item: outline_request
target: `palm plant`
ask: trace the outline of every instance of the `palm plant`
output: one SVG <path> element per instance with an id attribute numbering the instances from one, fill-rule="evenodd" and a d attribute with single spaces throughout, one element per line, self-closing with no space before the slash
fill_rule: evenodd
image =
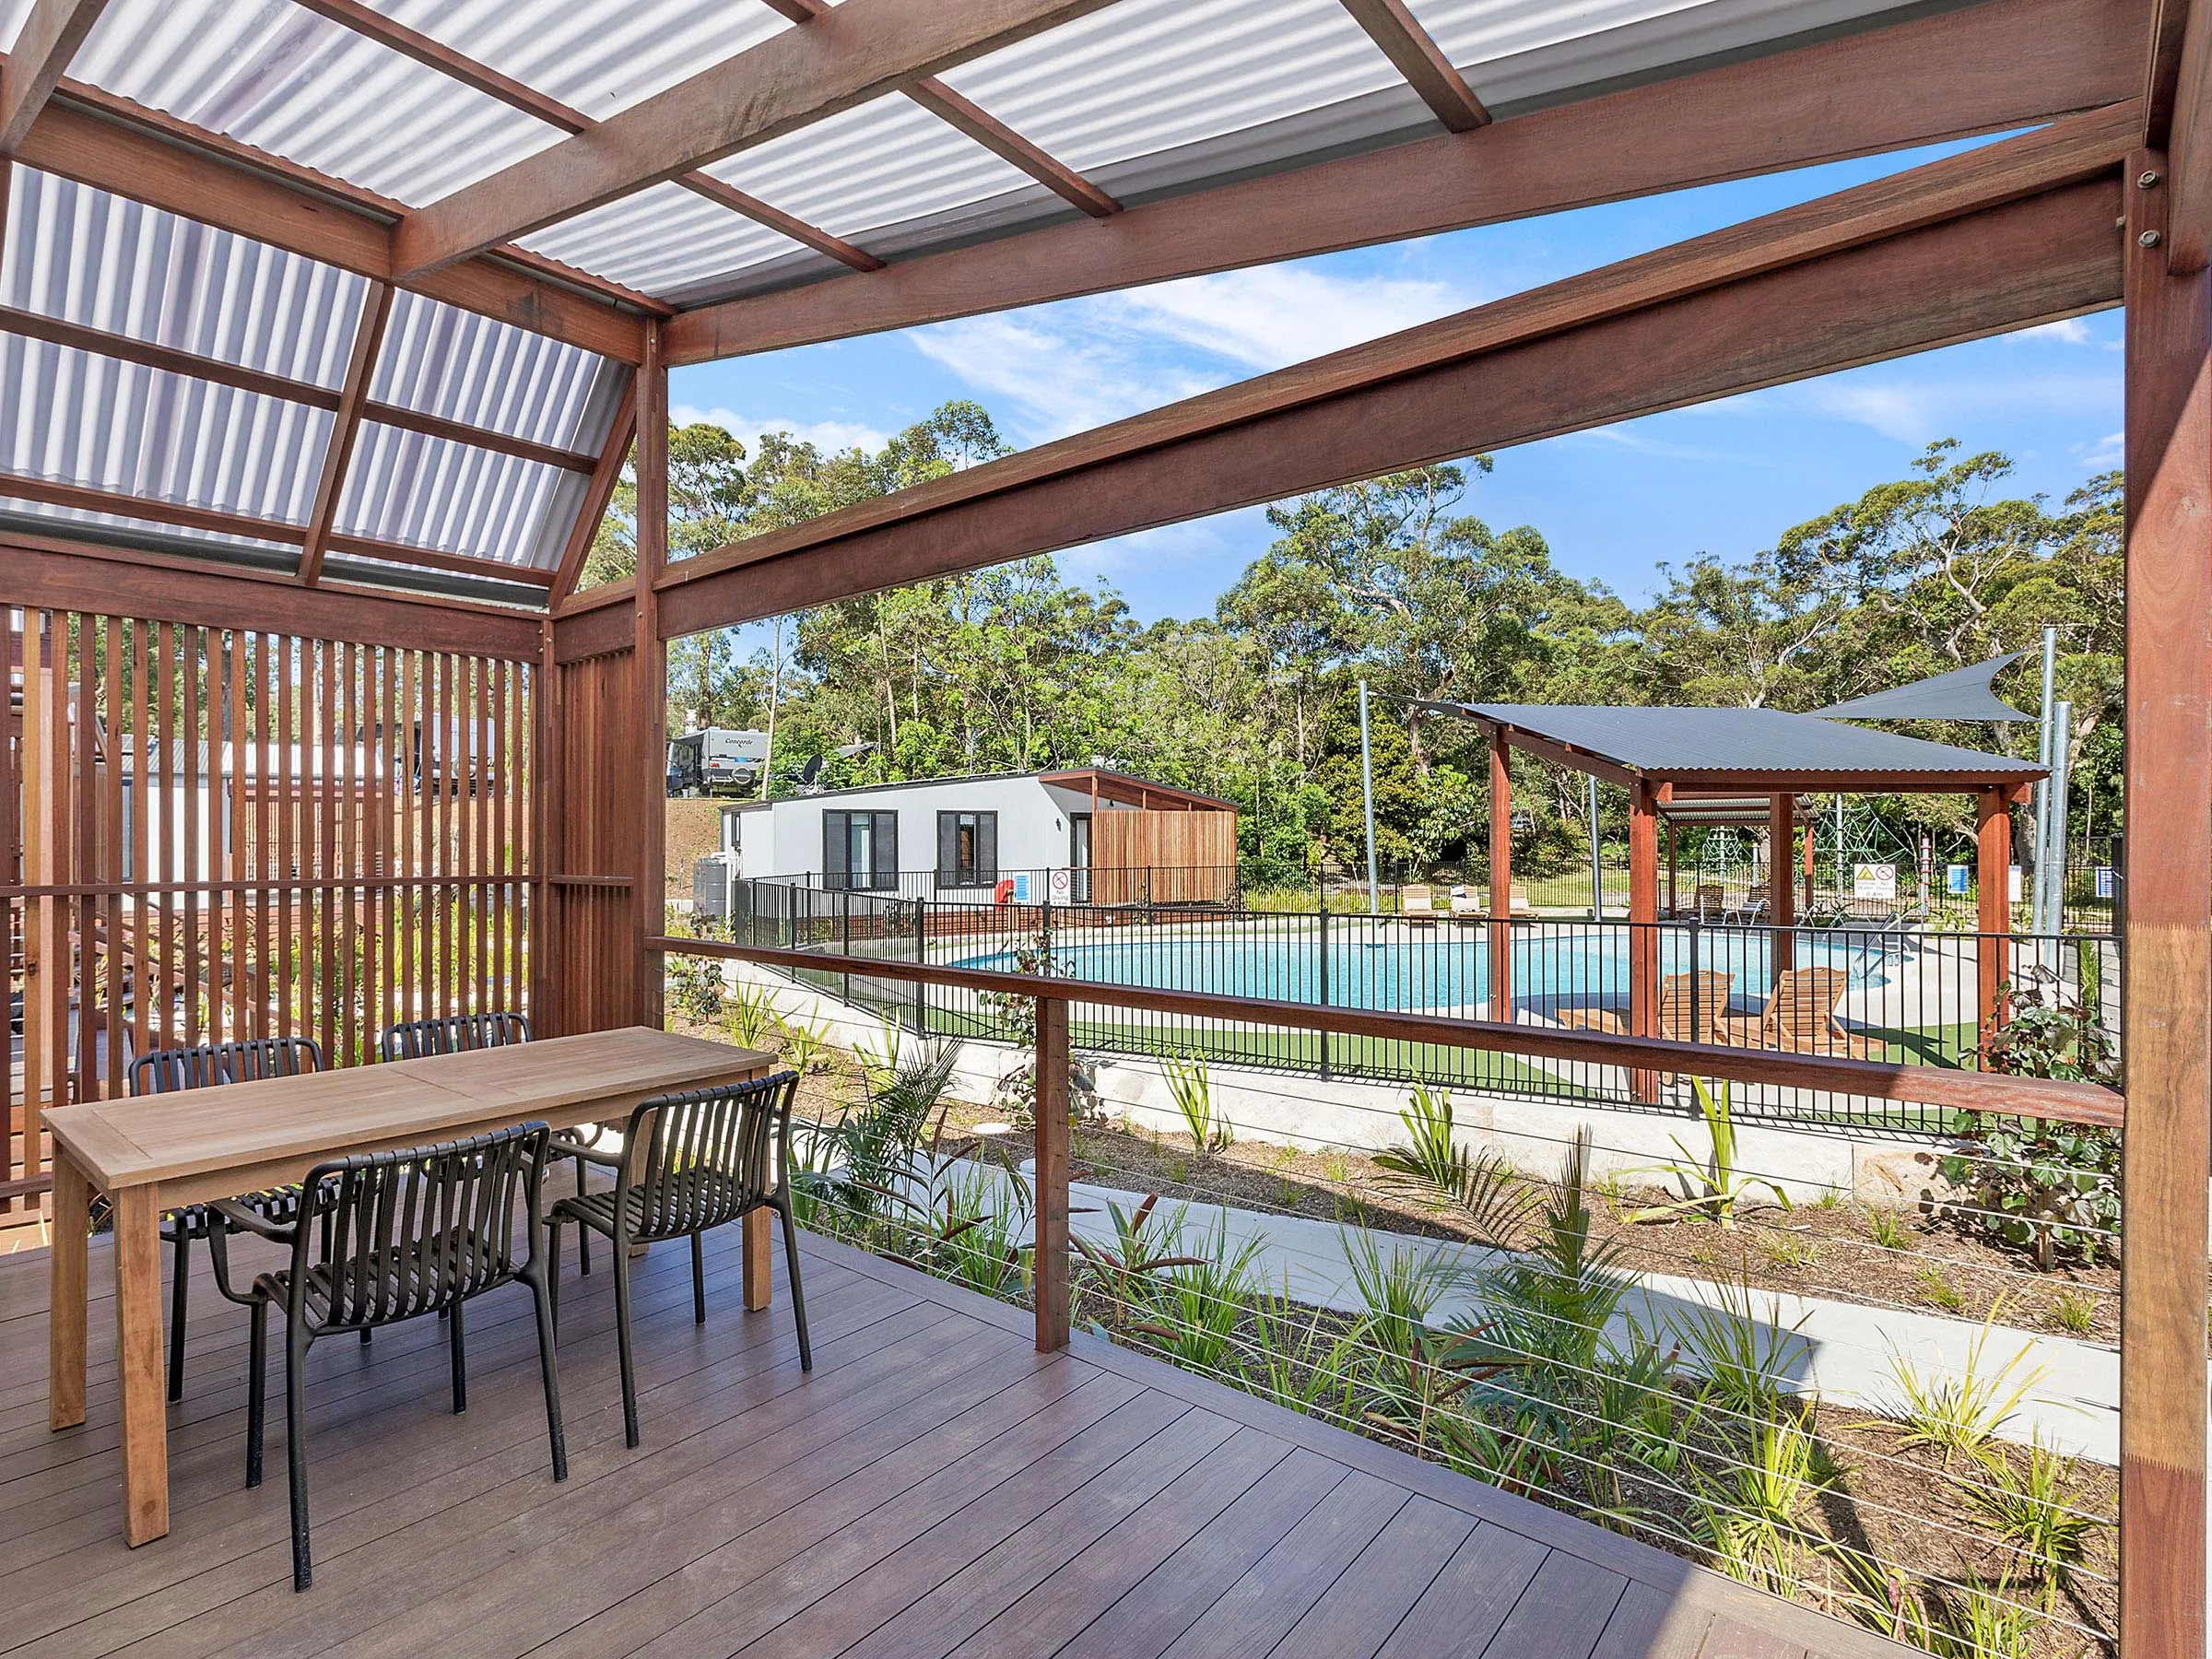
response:
<path id="1" fill-rule="evenodd" d="M 1210 1073 L 1203 1057 L 1194 1053 L 1185 1056 L 1167 1055 L 1161 1064 L 1168 1088 L 1200 1158 L 1210 1158 L 1227 1149 L 1234 1141 L 1233 1126 L 1216 1110 L 1211 1094 Z"/>
<path id="2" fill-rule="evenodd" d="M 1455 1141 L 1451 1093 L 1424 1084 L 1416 1087 L 1399 1115 L 1406 1138 L 1374 1157 L 1388 1186 L 1417 1194 L 1431 1210 L 1456 1213 L 1480 1241 L 1496 1248 L 1509 1248 L 1540 1202 L 1508 1161 L 1489 1152 L 1474 1152 Z"/>
<path id="3" fill-rule="evenodd" d="M 741 982 L 724 999 L 724 1018 L 739 1047 L 760 1050 L 777 1021 L 772 998 L 763 986 Z"/>
<path id="4" fill-rule="evenodd" d="M 1681 1158 L 1648 1169 L 1672 1176 L 1683 1188 L 1686 1195 L 1679 1200 L 1638 1210 L 1627 1218 L 1633 1222 L 1658 1220 L 1686 1214 L 1704 1215 L 1726 1230 L 1735 1228 L 1736 1206 L 1747 1193 L 1763 1187 L 1787 1210 L 1793 1206 L 1785 1190 L 1771 1179 L 1744 1176 L 1738 1169 L 1736 1130 L 1733 1116 L 1732 1086 L 1724 1080 L 1715 1090 L 1702 1079 L 1692 1078 L 1692 1086 L 1709 1136 L 1710 1155 L 1701 1159 L 1678 1137 L 1672 1137 Z"/>

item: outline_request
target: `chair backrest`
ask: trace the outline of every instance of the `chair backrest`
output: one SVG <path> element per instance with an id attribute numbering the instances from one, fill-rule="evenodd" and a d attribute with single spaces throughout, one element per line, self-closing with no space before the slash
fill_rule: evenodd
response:
<path id="1" fill-rule="evenodd" d="M 799 1080 L 796 1073 L 782 1072 L 750 1082 L 663 1095 L 641 1103 L 632 1113 L 624 1145 L 632 1150 L 635 1240 L 647 1241 L 678 1237 L 724 1224 L 761 1204 L 773 1191 L 779 1170 L 788 1170 L 791 1112 Z"/>
<path id="2" fill-rule="evenodd" d="M 154 1050 L 130 1063 L 126 1082 L 131 1096 L 167 1093 L 267 1077 L 294 1076 L 324 1070 L 324 1053 L 319 1044 L 309 1037 L 291 1036 Z"/>
<path id="3" fill-rule="evenodd" d="M 508 1280 L 535 1254 L 541 1224 L 541 1179 L 550 1131 L 542 1122 L 424 1147 L 351 1156 L 319 1165 L 306 1178 L 292 1256 L 291 1290 L 295 1308 L 319 1328 L 357 1328 L 431 1313 Z M 328 1306 L 315 1307 L 308 1287 L 327 1280 Z M 327 1257 L 319 1236 L 325 1221 L 331 1233 Z"/>
<path id="4" fill-rule="evenodd" d="M 1782 971 L 1768 1006 L 1769 1025 L 1776 1045 L 1787 1052 L 1822 1052 L 1834 1045 L 1829 1020 L 1847 984 L 1846 971 L 1831 968 L 1792 968 Z"/>
<path id="5" fill-rule="evenodd" d="M 1433 893 L 1426 885 L 1405 888 L 1400 894 L 1400 911 L 1406 914 L 1433 914 Z"/>
<path id="6" fill-rule="evenodd" d="M 1661 1030 L 1672 1040 L 1702 1042 L 1716 1041 L 1720 1016 L 1725 1011 L 1733 985 L 1732 976 L 1721 971 L 1668 974 L 1661 983 Z"/>
<path id="7" fill-rule="evenodd" d="M 393 1025 L 382 1034 L 379 1051 L 385 1061 L 406 1060 L 531 1041 L 531 1029 L 525 1016 L 503 1009 L 426 1019 Z"/>

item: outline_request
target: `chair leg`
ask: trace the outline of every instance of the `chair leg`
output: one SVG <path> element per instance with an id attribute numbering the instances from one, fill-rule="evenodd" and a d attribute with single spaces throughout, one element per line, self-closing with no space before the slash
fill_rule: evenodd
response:
<path id="1" fill-rule="evenodd" d="M 288 1426 L 288 1458 L 294 1586 L 296 1592 L 304 1592 L 311 1586 L 312 1574 L 310 1546 L 306 1458 L 306 1413 L 304 1393 L 304 1373 L 309 1345 L 302 1324 L 288 1321 L 287 1389 Z"/>
<path id="2" fill-rule="evenodd" d="M 618 1236 L 609 1247 L 614 1265 L 618 1356 L 624 1410 L 626 1445 L 634 1450 L 640 1443 L 639 1422 L 635 1385 L 630 1303 L 629 1263 L 625 1241 Z"/>
<path id="3" fill-rule="evenodd" d="M 557 1341 L 559 1304 L 559 1284 L 561 1274 L 561 1223 L 556 1219 L 548 1219 L 546 1225 L 547 1244 L 547 1287 L 553 1335 Z"/>
<path id="4" fill-rule="evenodd" d="M 171 1404 L 182 1400 L 183 1389 L 184 1340 L 187 1321 L 190 1272 L 190 1235 L 182 1218 L 178 1218 L 173 1256 L 171 1303 L 169 1338 L 167 1397 Z M 210 1225 L 222 1225 L 218 1220 Z"/>
<path id="5" fill-rule="evenodd" d="M 780 1207 L 787 1260 L 787 1268 L 803 1371 L 811 1371 L 812 1365 L 810 1343 L 802 1286 L 796 1230 L 792 1211 L 787 1201 Z"/>
<path id="6" fill-rule="evenodd" d="M 578 1231 L 581 1276 L 589 1276 L 592 1272 L 588 1229 L 580 1225 Z M 587 1196 L 587 1163 L 581 1158 L 574 1160 L 576 1165 L 576 1189 L 578 1197 Z"/>
<path id="7" fill-rule="evenodd" d="M 450 1308 L 449 1335 L 453 1409 L 456 1415 L 465 1413 L 467 1407 L 463 1303 L 456 1300 Z"/>
<path id="8" fill-rule="evenodd" d="M 269 1304 L 266 1300 L 256 1299 L 250 1309 L 250 1341 L 246 1484 L 249 1488 L 259 1488 L 263 1479 L 266 1379 L 267 1319 Z"/>
<path id="9" fill-rule="evenodd" d="M 528 1281 L 534 1295 L 538 1328 L 542 1380 L 545 1392 L 552 1463 L 556 1482 L 564 1481 L 569 1474 L 557 1368 L 553 1305 L 548 1283 L 543 1278 L 533 1275 Z"/>
<path id="10" fill-rule="evenodd" d="M 695 1324 L 703 1325 L 706 1319 L 702 1235 L 695 1231 L 690 1237 L 690 1248 L 694 1299 Z"/>

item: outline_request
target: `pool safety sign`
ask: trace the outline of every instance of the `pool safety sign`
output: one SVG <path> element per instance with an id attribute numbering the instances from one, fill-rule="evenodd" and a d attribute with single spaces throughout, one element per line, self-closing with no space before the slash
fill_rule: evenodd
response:
<path id="1" fill-rule="evenodd" d="M 1872 864 L 1859 863 L 1853 865 L 1853 897 L 1856 900 L 1892 901 L 1896 900 L 1898 886 L 1898 871 L 1895 864 Z"/>

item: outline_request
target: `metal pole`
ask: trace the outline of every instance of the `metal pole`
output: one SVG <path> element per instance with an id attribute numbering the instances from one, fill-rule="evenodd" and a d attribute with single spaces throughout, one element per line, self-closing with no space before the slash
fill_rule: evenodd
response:
<path id="1" fill-rule="evenodd" d="M 1598 781 L 1594 774 L 1586 778 L 1586 801 L 1590 843 L 1594 924 L 1603 921 L 1603 894 L 1602 858 L 1599 832 L 1598 804 Z"/>
<path id="2" fill-rule="evenodd" d="M 1363 678 L 1359 684 L 1362 775 L 1365 816 L 1368 889 L 1371 917 L 1379 917 L 1378 878 L 1369 715 L 1369 690 L 1367 682 Z"/>
<path id="3" fill-rule="evenodd" d="M 2031 897 L 2031 931 L 2039 935 L 2051 932 L 2046 876 L 2052 844 L 2048 833 L 2051 816 L 2051 782 L 2047 776 L 2033 785 L 2033 804 L 2036 822 L 2035 882 Z M 2039 731 L 2039 763 L 2047 769 L 2052 766 L 2057 627 L 2047 624 L 2042 631 L 2041 682 Z"/>
<path id="4" fill-rule="evenodd" d="M 2048 780 L 2050 824 L 2046 845 L 2050 854 L 2050 870 L 2046 890 L 2046 932 L 2053 935 L 2064 932 L 2065 876 L 2066 858 L 2067 796 L 2070 765 L 2071 701 L 2061 699 L 2054 702 L 2051 756 L 2051 772 Z"/>

